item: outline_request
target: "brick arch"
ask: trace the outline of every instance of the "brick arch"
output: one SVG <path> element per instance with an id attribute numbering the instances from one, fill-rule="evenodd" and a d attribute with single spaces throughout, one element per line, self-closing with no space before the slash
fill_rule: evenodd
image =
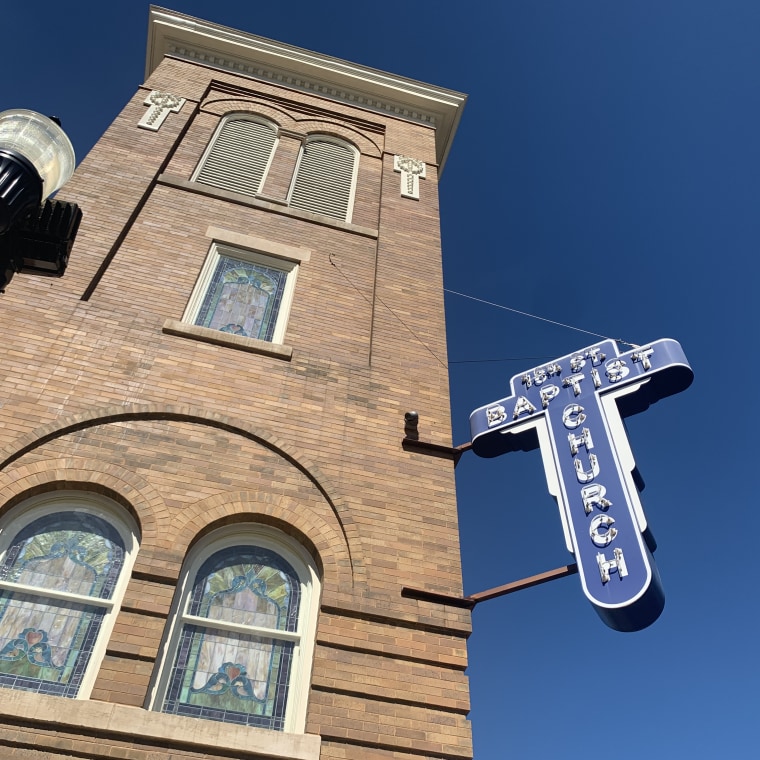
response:
<path id="1" fill-rule="evenodd" d="M 298 131 L 307 136 L 315 134 L 323 134 L 337 137 L 350 142 L 356 146 L 362 154 L 378 158 L 382 157 L 382 149 L 375 141 L 367 137 L 364 133 L 345 124 L 327 119 L 296 120 Z"/>
<path id="2" fill-rule="evenodd" d="M 265 427 L 235 420 L 223 414 L 189 405 L 145 404 L 130 404 L 91 409 L 84 412 L 59 418 L 20 437 L 0 451 L 0 474 L 26 454 L 53 440 L 74 432 L 112 423 L 145 420 L 170 420 L 194 423 L 238 435 L 263 446 L 286 460 L 307 478 L 317 489 L 330 507 L 338 523 L 350 562 L 355 582 L 365 581 L 366 577 L 363 559 L 362 540 L 358 526 L 352 516 L 348 503 L 340 496 L 336 496 L 338 491 L 312 460 L 297 448 L 279 439 Z"/>
<path id="3" fill-rule="evenodd" d="M 306 547 L 317 563 L 322 577 L 323 588 L 332 592 L 351 587 L 354 582 L 351 559 L 347 546 L 340 532 L 320 517 L 304 507 L 303 503 L 291 496 L 250 491 L 239 491 L 219 494 L 206 498 L 186 507 L 176 515 L 169 530 L 173 538 L 173 548 L 185 556 L 196 541 L 214 529 L 234 523 L 251 524 L 260 523 L 279 528 Z"/>
<path id="4" fill-rule="evenodd" d="M 230 114 L 235 113 L 255 115 L 270 119 L 282 128 L 295 129 L 296 122 L 285 108 L 275 106 L 266 101 L 262 101 L 234 98 L 216 98 L 204 102 L 201 107 L 201 111 L 221 118 Z"/>
<path id="5" fill-rule="evenodd" d="M 117 465 L 106 462 L 98 462 L 95 468 L 91 461 L 76 457 L 66 457 L 25 463 L 19 459 L 0 473 L 0 516 L 25 499 L 44 493 L 73 490 L 87 491 L 103 495 L 122 505 L 136 520 L 141 534 L 140 543 L 152 542 L 169 528 L 169 514 L 162 498 L 154 487 L 138 475 Z"/>
<path id="6" fill-rule="evenodd" d="M 380 158 L 382 154 L 382 147 L 374 140 L 361 131 L 336 120 L 326 119 L 296 119 L 284 108 L 276 106 L 267 100 L 229 98 L 215 98 L 203 102 L 201 111 L 221 118 L 232 113 L 248 113 L 269 118 L 283 128 L 298 132 L 305 135 L 316 132 L 333 135 L 354 143 L 362 154 Z"/>

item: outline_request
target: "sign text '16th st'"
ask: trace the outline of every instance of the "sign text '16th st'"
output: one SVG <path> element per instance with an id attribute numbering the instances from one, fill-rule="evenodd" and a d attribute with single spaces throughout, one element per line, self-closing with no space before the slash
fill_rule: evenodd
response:
<path id="1" fill-rule="evenodd" d="M 621 418 L 642 411 L 659 399 L 686 389 L 694 377 L 678 342 L 664 339 L 619 354 L 615 341 L 604 341 L 512 377 L 510 396 L 474 410 L 470 418 L 473 450 L 481 456 L 492 457 L 510 451 L 540 447 L 550 492 L 558 502 L 567 546 L 576 558 L 584 593 L 607 624 L 618 630 L 638 630 L 652 623 L 663 609 L 664 595 L 651 552 L 654 546 L 635 483 L 635 465 Z"/>

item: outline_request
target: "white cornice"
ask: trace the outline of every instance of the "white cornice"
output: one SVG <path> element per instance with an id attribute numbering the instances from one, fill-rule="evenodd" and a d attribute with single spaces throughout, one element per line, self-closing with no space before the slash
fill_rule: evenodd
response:
<path id="1" fill-rule="evenodd" d="M 150 9 L 146 65 L 146 78 L 153 72 L 166 54 L 261 80 L 271 81 L 378 112 L 388 113 L 401 118 L 430 125 L 435 128 L 437 160 L 442 170 L 467 98 L 464 94 L 380 71 L 215 24 L 152 5 Z"/>

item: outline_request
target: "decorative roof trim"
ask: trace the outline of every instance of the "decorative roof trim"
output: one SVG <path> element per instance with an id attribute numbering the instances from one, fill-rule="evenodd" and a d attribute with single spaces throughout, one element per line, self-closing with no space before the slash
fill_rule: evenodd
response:
<path id="1" fill-rule="evenodd" d="M 436 159 L 442 170 L 467 98 L 464 94 L 391 74 L 229 28 L 156 6 L 150 6 L 146 63 L 146 80 L 167 55 L 245 76 L 298 89 L 369 110 L 428 125 L 436 129 Z"/>

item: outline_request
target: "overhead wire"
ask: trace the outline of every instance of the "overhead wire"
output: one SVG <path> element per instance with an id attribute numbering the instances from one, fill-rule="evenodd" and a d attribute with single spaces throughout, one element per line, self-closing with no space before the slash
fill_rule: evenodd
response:
<path id="1" fill-rule="evenodd" d="M 395 317 L 408 331 L 444 368 L 448 369 L 448 365 L 440 359 L 420 337 L 396 313 L 381 299 L 379 295 L 375 294 L 376 300 L 389 311 L 391 315 Z M 330 263 L 362 297 L 366 301 L 371 305 L 371 301 L 350 279 L 343 271 L 334 260 L 333 254 L 329 253 L 328 258 Z"/>
<path id="2" fill-rule="evenodd" d="M 514 313 L 580 332 L 590 335 L 608 340 L 613 340 L 635 348 L 635 345 L 619 338 L 611 338 L 608 336 L 564 323 L 546 318 L 510 307 L 456 291 L 450 289 L 444 288 L 444 292 L 455 295 Z"/>
<path id="3" fill-rule="evenodd" d="M 620 338 L 611 338 L 605 335 L 510 307 L 447 288 L 443 288 L 444 292 L 481 303 L 496 308 L 596 337 L 614 341 L 630 347 L 636 347 L 636 345 Z M 403 326 L 445 369 L 451 364 L 478 363 L 513 361 L 544 361 L 547 357 L 515 357 L 492 359 L 481 359 L 450 361 L 448 364 L 441 360 L 409 325 L 389 306 L 376 294 L 375 299 L 393 316 L 400 322 Z M 366 302 L 371 304 L 370 299 L 358 288 L 338 265 L 334 259 L 334 255 L 330 253 L 328 257 L 329 262 L 362 297 Z"/>

